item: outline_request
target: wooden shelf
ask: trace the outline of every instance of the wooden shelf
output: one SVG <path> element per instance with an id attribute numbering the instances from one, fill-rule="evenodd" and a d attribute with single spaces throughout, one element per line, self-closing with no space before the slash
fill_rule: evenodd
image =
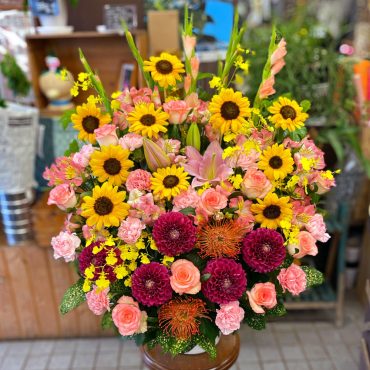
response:
<path id="1" fill-rule="evenodd" d="M 78 32 L 63 34 L 41 34 L 29 35 L 26 37 L 32 80 L 32 84 L 35 95 L 35 102 L 37 107 L 42 110 L 46 108 L 48 103 L 46 99 L 41 92 L 39 86 L 39 77 L 42 72 L 46 70 L 45 57 L 49 54 L 53 53 L 61 60 L 61 66 L 67 68 L 76 78 L 79 72 L 84 71 L 80 61 L 78 49 L 82 49 L 90 65 L 98 74 L 108 94 L 110 94 L 118 89 L 121 70 L 123 64 L 137 64 L 130 50 L 124 35 L 117 32 L 105 33 L 101 33 L 93 31 Z M 145 59 L 147 55 L 147 34 L 145 30 L 139 29 L 132 32 L 134 38 L 138 48 Z M 137 75 L 137 67 L 134 76 L 134 85 L 139 87 L 142 86 L 142 77 Z M 85 93 L 78 96 L 74 101 L 77 105 L 85 101 L 89 93 Z"/>

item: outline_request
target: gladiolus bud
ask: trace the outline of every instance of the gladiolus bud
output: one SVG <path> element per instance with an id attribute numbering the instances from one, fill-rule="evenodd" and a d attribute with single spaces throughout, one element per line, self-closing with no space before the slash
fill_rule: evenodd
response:
<path id="1" fill-rule="evenodd" d="M 184 79 L 184 89 L 186 94 L 190 91 L 191 85 L 191 77 L 190 75 L 186 75 Z"/>
<path id="2" fill-rule="evenodd" d="M 191 67 L 191 74 L 194 80 L 196 80 L 198 75 L 200 62 L 199 58 L 195 57 L 192 57 L 190 61 Z"/>
<path id="3" fill-rule="evenodd" d="M 151 171 L 155 171 L 159 168 L 162 168 L 170 166 L 171 164 L 170 158 L 167 155 L 158 145 L 149 139 L 145 138 L 143 140 L 143 145 L 145 158 L 148 166 Z"/>
<path id="4" fill-rule="evenodd" d="M 186 139 L 186 142 L 188 146 L 191 146 L 195 148 L 199 151 L 200 151 L 201 142 L 199 129 L 197 124 L 196 123 L 192 123 L 189 128 Z"/>

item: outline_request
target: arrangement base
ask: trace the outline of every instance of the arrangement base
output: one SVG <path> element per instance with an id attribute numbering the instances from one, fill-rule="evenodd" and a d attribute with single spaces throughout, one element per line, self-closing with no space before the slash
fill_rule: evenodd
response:
<path id="1" fill-rule="evenodd" d="M 142 346 L 142 354 L 145 365 L 152 370 L 225 370 L 230 368 L 236 361 L 238 357 L 240 348 L 240 341 L 238 333 L 233 335 L 221 336 L 219 343 L 217 345 L 217 357 L 213 361 L 206 352 L 199 354 L 184 354 L 173 357 L 169 354 L 163 353 L 160 346 L 157 346 L 150 350 L 147 346 Z"/>

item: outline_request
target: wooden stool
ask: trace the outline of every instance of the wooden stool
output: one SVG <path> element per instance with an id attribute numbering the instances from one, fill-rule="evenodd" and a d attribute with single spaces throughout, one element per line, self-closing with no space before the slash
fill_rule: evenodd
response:
<path id="1" fill-rule="evenodd" d="M 217 345 L 217 356 L 213 361 L 207 353 L 195 354 L 184 354 L 173 357 L 169 354 L 163 353 L 160 346 L 157 346 L 150 350 L 146 346 L 142 347 L 142 354 L 145 365 L 152 370 L 225 370 L 230 368 L 236 361 L 238 357 L 240 348 L 240 341 L 238 333 L 233 335 L 221 336 L 219 343 Z"/>

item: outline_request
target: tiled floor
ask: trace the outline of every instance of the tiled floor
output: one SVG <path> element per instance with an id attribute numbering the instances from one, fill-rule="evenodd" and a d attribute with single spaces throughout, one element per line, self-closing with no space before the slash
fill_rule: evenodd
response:
<path id="1" fill-rule="evenodd" d="M 308 313 L 298 313 L 292 314 L 277 322 L 270 323 L 267 330 L 257 332 L 245 327 L 240 330 L 241 342 L 241 351 L 237 362 L 230 370 L 354 370 L 358 369 L 359 345 L 363 313 L 361 308 L 355 301 L 346 303 L 346 315 L 344 327 L 337 329 L 330 320 L 333 312 L 326 312 L 326 321 L 316 319 L 312 321 L 312 313 L 309 313 L 311 321 L 307 321 Z M 104 339 L 79 339 L 0 342 L 0 370 L 127 370 L 147 370 L 142 364 L 139 352 L 134 343 L 121 340 L 114 338 Z"/>

